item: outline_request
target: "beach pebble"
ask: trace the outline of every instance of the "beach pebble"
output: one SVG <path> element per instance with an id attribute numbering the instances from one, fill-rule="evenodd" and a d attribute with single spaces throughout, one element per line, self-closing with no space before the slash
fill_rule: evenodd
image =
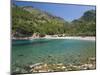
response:
<path id="1" fill-rule="evenodd" d="M 65 69 L 67 67 L 63 66 L 62 65 L 62 69 Z"/>

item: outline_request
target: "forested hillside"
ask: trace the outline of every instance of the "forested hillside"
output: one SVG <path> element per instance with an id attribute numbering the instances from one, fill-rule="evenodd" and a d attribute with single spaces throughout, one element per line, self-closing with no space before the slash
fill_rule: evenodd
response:
<path id="1" fill-rule="evenodd" d="M 95 31 L 96 33 L 96 15 L 95 10 L 91 10 L 84 12 L 83 16 L 76 20 L 74 20 L 71 22 L 66 21 L 63 19 L 59 17 L 53 15 L 47 12 L 43 11 L 40 10 L 29 6 L 23 7 L 21 7 L 14 5 L 12 7 L 12 34 L 17 37 L 23 36 L 27 37 L 25 36 L 32 36 L 33 33 L 36 33 L 46 35 L 50 35 L 65 34 L 67 37 L 67 35 L 72 36 L 72 35 L 75 36 L 94 36 L 96 35 Z"/>
<path id="2" fill-rule="evenodd" d="M 77 35 L 90 36 L 95 36 L 96 34 L 96 11 L 94 10 L 88 10 L 90 11 L 86 11 L 83 15 L 83 16 L 76 20 L 72 21 L 73 29 L 73 33 L 75 33 Z"/>

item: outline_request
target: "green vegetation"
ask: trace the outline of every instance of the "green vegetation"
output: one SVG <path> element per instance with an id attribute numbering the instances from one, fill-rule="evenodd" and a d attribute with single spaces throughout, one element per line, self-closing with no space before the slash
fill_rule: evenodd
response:
<path id="1" fill-rule="evenodd" d="M 83 16 L 78 19 L 71 22 L 70 23 L 59 17 L 51 15 L 50 13 L 45 12 L 38 9 L 27 6 L 28 7 L 20 7 L 13 5 L 12 8 L 12 35 L 16 37 L 21 36 L 21 37 L 24 36 L 22 37 L 27 36 L 32 36 L 33 33 L 38 33 L 42 35 L 40 36 L 48 35 L 61 34 L 65 34 L 67 37 L 67 35 L 72 36 L 95 36 L 96 34 L 96 15 L 95 10 L 91 10 L 87 11 L 83 14 Z"/>
<path id="2" fill-rule="evenodd" d="M 84 36 L 95 36 L 96 34 L 96 15 L 95 10 L 88 10 L 90 11 L 86 11 L 81 18 L 80 18 L 76 20 L 72 21 L 73 31 L 74 34 Z"/>

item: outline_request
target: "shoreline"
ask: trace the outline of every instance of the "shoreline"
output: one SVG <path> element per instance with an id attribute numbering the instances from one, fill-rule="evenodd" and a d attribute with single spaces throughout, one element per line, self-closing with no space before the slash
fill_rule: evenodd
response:
<path id="1" fill-rule="evenodd" d="M 61 37 L 55 36 L 47 35 L 44 37 L 34 37 L 36 38 L 32 37 L 23 37 L 25 38 L 20 37 L 18 38 L 14 37 L 11 39 L 16 40 L 27 40 L 40 39 L 71 39 L 78 40 L 82 40 L 95 41 L 96 39 L 96 37 L 94 36 L 84 36 L 86 37 L 78 36 L 69 36 Z"/>
<path id="2" fill-rule="evenodd" d="M 33 73 L 37 73 L 50 72 L 59 72 L 63 71 L 61 72 L 73 71 L 86 70 L 92 70 L 96 69 L 96 58 L 94 57 L 90 58 L 86 61 L 88 62 L 77 64 L 70 64 L 58 63 L 54 64 L 53 62 L 53 64 L 43 63 L 44 62 L 38 63 L 27 65 L 25 67 L 25 65 L 22 67 L 21 68 L 19 67 L 19 69 L 18 68 L 17 66 L 16 70 L 17 68 L 18 70 L 18 71 L 15 70 L 11 73 L 19 73 L 23 74 L 24 73 L 28 73 L 32 74 Z"/>
<path id="3" fill-rule="evenodd" d="M 71 36 L 61 37 L 57 37 L 47 36 L 42 38 L 49 39 L 69 39 L 82 40 L 86 40 L 95 41 L 97 39 L 93 36 L 94 37 L 90 36 L 83 37 L 81 36 Z"/>

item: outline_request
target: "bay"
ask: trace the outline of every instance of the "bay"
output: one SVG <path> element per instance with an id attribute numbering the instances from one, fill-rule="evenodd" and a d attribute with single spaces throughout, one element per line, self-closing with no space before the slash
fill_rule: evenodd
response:
<path id="1" fill-rule="evenodd" d="M 83 62 L 87 61 L 88 57 L 89 58 L 97 56 L 94 54 L 96 54 L 95 41 L 83 40 L 77 40 L 73 39 L 75 40 L 69 39 L 35 39 L 31 40 L 12 40 L 12 67 L 15 67 L 15 64 L 25 65 L 29 64 L 42 63 L 40 62 L 49 63 L 62 63 L 67 64 L 72 63 L 70 64 L 74 63 L 78 64 L 79 62 Z"/>

